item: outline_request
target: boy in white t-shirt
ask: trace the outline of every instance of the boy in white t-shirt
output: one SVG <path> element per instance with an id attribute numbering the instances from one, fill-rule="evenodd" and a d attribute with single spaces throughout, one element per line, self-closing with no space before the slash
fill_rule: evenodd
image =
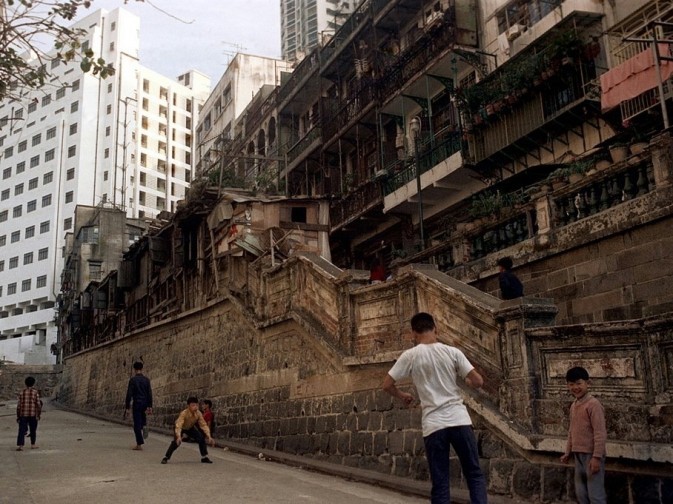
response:
<path id="1" fill-rule="evenodd" d="M 402 353 L 385 378 L 383 389 L 409 406 L 415 399 L 411 394 L 399 390 L 394 383 L 410 375 L 419 395 L 422 411 L 422 426 L 427 458 L 432 481 L 431 504 L 446 504 L 450 502 L 449 470 L 449 449 L 452 444 L 459 459 L 469 489 L 471 504 L 487 504 L 486 480 L 479 463 L 478 449 L 470 418 L 461 396 L 458 380 L 464 380 L 467 385 L 473 388 L 480 388 L 483 384 L 483 379 L 460 350 L 437 341 L 437 331 L 433 317 L 429 314 L 420 312 L 411 318 L 411 326 L 416 346 Z"/>

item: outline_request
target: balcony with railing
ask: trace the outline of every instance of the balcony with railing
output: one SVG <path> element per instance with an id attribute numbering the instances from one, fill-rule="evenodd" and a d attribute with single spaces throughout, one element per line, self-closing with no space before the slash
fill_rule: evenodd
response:
<path id="1" fill-rule="evenodd" d="M 373 83 L 369 81 L 362 80 L 357 88 L 354 89 L 345 100 L 329 99 L 323 100 L 322 105 L 323 116 L 322 127 L 325 143 L 327 143 L 342 130 L 352 125 L 362 116 L 365 111 L 369 109 L 374 105 L 375 95 L 375 89 Z"/>
<path id="2" fill-rule="evenodd" d="M 317 48 L 301 61 L 298 65 L 292 72 L 288 80 L 282 84 L 278 91 L 278 104 L 282 107 L 287 100 L 303 89 L 303 85 L 307 79 L 319 70 L 320 64 L 320 58 Z"/>
<path id="3" fill-rule="evenodd" d="M 387 62 L 382 74 L 377 83 L 379 99 L 382 103 L 404 89 L 409 81 L 418 75 L 430 65 L 438 60 L 443 54 L 448 52 L 455 41 L 455 28 L 454 24 L 455 14 L 452 8 L 441 15 L 433 25 L 426 29 L 418 31 L 416 40 L 396 58 Z"/>
<path id="4" fill-rule="evenodd" d="M 382 185 L 378 179 L 368 181 L 351 191 L 342 198 L 331 202 L 330 211 L 330 227 L 332 232 L 340 229 L 378 206 L 382 205 L 383 197 Z"/>
<path id="5" fill-rule="evenodd" d="M 322 137 L 322 130 L 320 126 L 315 125 L 298 141 L 291 146 L 287 152 L 287 169 L 289 173 L 296 165 L 299 162 L 303 159 L 302 155 L 306 153 L 307 154 L 313 151 L 320 144 Z"/>
<path id="6" fill-rule="evenodd" d="M 334 36 L 323 47 L 320 52 L 320 61 L 322 69 L 326 69 L 334 60 L 353 40 L 353 39 L 367 23 L 371 21 L 370 10 L 370 2 L 366 1 L 359 5 L 336 32 Z"/>

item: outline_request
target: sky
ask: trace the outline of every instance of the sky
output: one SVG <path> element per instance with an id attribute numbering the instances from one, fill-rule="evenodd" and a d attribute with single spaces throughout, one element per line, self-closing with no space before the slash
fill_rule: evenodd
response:
<path id="1" fill-rule="evenodd" d="M 225 70 L 228 62 L 236 51 L 263 56 L 280 58 L 280 0 L 148 0 L 141 2 L 130 0 L 124 6 L 124 0 L 93 0 L 91 9 L 82 9 L 80 18 L 102 7 L 109 11 L 121 6 L 140 17 L 140 61 L 143 66 L 167 76 L 174 78 L 188 70 L 195 69 L 209 76 L 216 83 Z"/>

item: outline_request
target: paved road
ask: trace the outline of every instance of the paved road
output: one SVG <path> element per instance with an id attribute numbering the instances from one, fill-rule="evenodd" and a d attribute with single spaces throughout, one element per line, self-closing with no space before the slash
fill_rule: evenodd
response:
<path id="1" fill-rule="evenodd" d="M 209 448 L 213 465 L 201 464 L 197 444 L 182 444 L 167 465 L 161 465 L 160 461 L 170 441 L 168 436 L 151 433 L 143 451 L 133 451 L 133 434 L 131 428 L 47 407 L 38 428 L 38 450 L 15 451 L 16 439 L 15 402 L 6 402 L 0 410 L 0 504 L 64 504 L 93 503 L 100 504 L 125 503 L 161 504 L 191 502 L 256 503 L 317 503 L 350 504 L 357 503 L 414 504 L 428 501 L 371 486 L 269 462 L 217 448 Z"/>

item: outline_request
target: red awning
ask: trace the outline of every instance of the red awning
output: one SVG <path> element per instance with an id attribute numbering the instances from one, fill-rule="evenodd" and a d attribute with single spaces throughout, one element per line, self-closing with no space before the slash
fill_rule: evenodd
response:
<path id="1" fill-rule="evenodd" d="M 634 98 L 651 89 L 657 87 L 657 78 L 653 49 L 648 49 L 638 54 L 616 67 L 601 75 L 600 79 L 602 92 L 601 97 L 601 109 L 605 111 L 617 106 L 623 101 Z M 673 73 L 673 61 L 660 61 L 662 81 L 666 81 Z M 659 56 L 669 56 L 670 52 L 668 44 L 659 44 Z"/>

